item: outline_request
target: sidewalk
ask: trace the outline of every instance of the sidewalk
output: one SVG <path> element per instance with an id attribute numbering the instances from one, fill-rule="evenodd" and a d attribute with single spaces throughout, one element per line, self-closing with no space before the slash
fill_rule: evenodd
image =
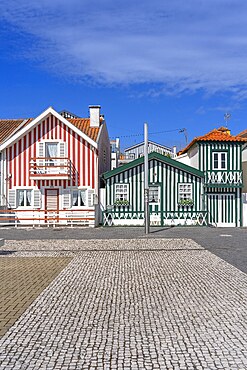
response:
<path id="1" fill-rule="evenodd" d="M 247 275 L 237 269 L 192 241 L 181 239 L 174 240 L 152 239 L 137 239 L 139 240 L 69 241 L 54 241 L 54 251 L 50 242 L 35 242 L 31 249 L 32 240 L 23 245 L 18 242 L 8 242 L 16 251 L 9 257 L 0 258 L 13 260 L 25 255 L 32 262 L 32 258 L 55 258 L 69 254 L 74 258 L 41 294 L 0 340 L 0 369 L 155 369 L 198 370 L 202 369 L 243 370 L 247 368 Z"/>

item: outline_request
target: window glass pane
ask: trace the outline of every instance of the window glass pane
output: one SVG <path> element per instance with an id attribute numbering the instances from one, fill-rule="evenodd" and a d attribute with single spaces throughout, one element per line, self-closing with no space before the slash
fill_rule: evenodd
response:
<path id="1" fill-rule="evenodd" d="M 128 201 L 128 198 L 129 184 L 116 184 L 115 187 L 115 201 L 121 201 L 125 200 Z"/>
<path id="2" fill-rule="evenodd" d="M 214 161 L 214 169 L 218 169 L 218 153 L 214 153 L 214 157 L 213 155 Z"/>
<path id="3" fill-rule="evenodd" d="M 18 206 L 24 206 L 24 190 L 17 190 L 18 200 Z"/>
<path id="4" fill-rule="evenodd" d="M 31 206 L 31 199 L 32 191 L 30 190 L 26 190 L 26 206 Z"/>
<path id="5" fill-rule="evenodd" d="M 54 158 L 58 157 L 58 143 L 46 143 L 45 147 L 46 151 L 46 156 L 48 159 L 46 161 L 48 166 L 55 166 L 55 160 Z"/>
<path id="6" fill-rule="evenodd" d="M 80 206 L 85 206 L 86 204 L 86 191 L 84 190 L 80 190 L 79 192 Z"/>
<path id="7" fill-rule="evenodd" d="M 221 153 L 221 168 L 224 169 L 226 168 L 226 153 Z"/>
<path id="8" fill-rule="evenodd" d="M 73 191 L 72 194 L 72 205 L 74 206 L 78 206 L 78 191 L 76 190 L 77 191 Z"/>
<path id="9" fill-rule="evenodd" d="M 151 186 L 153 187 L 149 187 L 149 202 L 152 203 L 157 203 L 159 202 L 159 198 L 158 197 L 159 193 L 158 186 Z"/>
<path id="10" fill-rule="evenodd" d="M 178 184 L 178 199 L 179 201 L 182 200 L 192 199 L 192 184 Z"/>

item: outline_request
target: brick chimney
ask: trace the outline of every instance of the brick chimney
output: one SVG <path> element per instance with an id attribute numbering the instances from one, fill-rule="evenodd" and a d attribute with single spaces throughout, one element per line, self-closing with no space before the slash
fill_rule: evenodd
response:
<path id="1" fill-rule="evenodd" d="M 96 128 L 100 126 L 100 112 L 101 106 L 99 105 L 93 105 L 89 106 L 90 123 L 90 127 L 94 127 Z"/>

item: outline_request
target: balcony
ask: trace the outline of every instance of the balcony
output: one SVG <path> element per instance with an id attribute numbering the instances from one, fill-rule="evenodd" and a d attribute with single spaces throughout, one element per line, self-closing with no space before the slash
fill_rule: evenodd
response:
<path id="1" fill-rule="evenodd" d="M 242 177 L 242 171 L 236 171 L 215 170 L 213 171 L 207 171 L 205 175 L 205 183 L 206 183 L 208 187 L 242 187 L 243 182 Z"/>
<path id="2" fill-rule="evenodd" d="M 66 180 L 71 178 L 72 174 L 72 166 L 71 161 L 67 158 L 57 158 L 59 157 L 49 158 L 42 157 L 38 158 L 31 158 L 30 163 L 30 179 L 64 179 Z"/>

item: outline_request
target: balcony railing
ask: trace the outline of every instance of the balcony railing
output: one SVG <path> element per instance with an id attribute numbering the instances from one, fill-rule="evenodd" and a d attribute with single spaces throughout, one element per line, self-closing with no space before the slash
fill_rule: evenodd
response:
<path id="1" fill-rule="evenodd" d="M 52 178 L 67 179 L 71 178 L 72 174 L 72 168 L 71 161 L 67 158 L 60 158 L 56 157 L 52 158 L 41 157 L 37 158 L 31 158 L 30 163 L 30 178 Z"/>
<path id="2" fill-rule="evenodd" d="M 219 170 L 216 170 L 212 171 L 207 171 L 205 175 L 205 183 L 209 186 L 213 186 L 222 185 L 232 187 L 241 187 L 243 182 L 242 177 L 242 171 L 229 171 Z"/>

